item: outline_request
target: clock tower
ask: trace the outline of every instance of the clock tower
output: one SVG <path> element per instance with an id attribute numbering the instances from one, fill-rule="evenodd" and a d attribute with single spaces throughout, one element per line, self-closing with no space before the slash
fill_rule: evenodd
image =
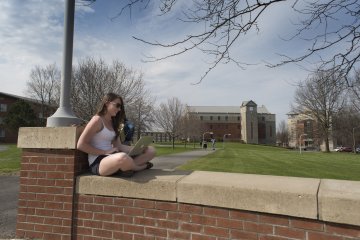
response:
<path id="1" fill-rule="evenodd" d="M 258 144 L 258 119 L 257 108 L 257 104 L 251 100 L 243 102 L 240 108 L 241 118 L 241 131 L 242 139 L 245 143 L 249 143 Z"/>

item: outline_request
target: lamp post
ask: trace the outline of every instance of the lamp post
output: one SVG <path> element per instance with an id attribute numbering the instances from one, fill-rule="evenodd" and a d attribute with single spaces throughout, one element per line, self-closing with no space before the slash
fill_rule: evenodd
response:
<path id="1" fill-rule="evenodd" d="M 353 127 L 352 136 L 353 134 L 353 150 L 356 155 L 356 149 L 355 134 L 355 129 L 360 128 L 360 126 L 356 127 Z"/>
<path id="2" fill-rule="evenodd" d="M 299 143 L 300 146 L 299 149 L 301 155 L 301 146 L 302 140 L 302 136 L 307 136 L 307 134 L 301 134 L 300 136 Z"/>
<path id="3" fill-rule="evenodd" d="M 81 119 L 77 118 L 74 114 L 71 108 L 70 99 L 71 83 L 72 63 L 73 47 L 74 25 L 75 4 L 75 0 L 66 0 L 65 3 L 64 26 L 64 37 L 63 58 L 61 78 L 61 82 L 60 101 L 59 107 L 55 113 L 47 119 L 47 127 L 68 126 L 81 123 Z"/>
<path id="4" fill-rule="evenodd" d="M 231 136 L 231 134 L 224 134 L 223 139 L 223 150 L 224 148 L 224 144 L 226 136 Z"/>
<path id="5" fill-rule="evenodd" d="M 213 132 L 204 132 L 202 138 L 202 148 L 204 143 L 204 138 L 205 134 L 209 133 L 207 134 L 213 134 Z"/>

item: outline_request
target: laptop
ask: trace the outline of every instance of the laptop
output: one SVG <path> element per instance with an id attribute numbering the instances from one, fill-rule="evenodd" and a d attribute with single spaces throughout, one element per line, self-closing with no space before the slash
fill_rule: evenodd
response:
<path id="1" fill-rule="evenodd" d="M 153 137 L 151 136 L 143 136 L 138 140 L 132 149 L 128 154 L 129 156 L 133 157 L 139 155 L 143 153 L 144 149 L 152 143 L 153 143 Z"/>

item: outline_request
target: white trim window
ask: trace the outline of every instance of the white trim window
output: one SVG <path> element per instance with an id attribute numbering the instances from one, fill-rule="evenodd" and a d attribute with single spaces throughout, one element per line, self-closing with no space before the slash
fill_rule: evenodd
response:
<path id="1" fill-rule="evenodd" d="M 7 112 L 7 104 L 0 104 L 0 112 Z"/>

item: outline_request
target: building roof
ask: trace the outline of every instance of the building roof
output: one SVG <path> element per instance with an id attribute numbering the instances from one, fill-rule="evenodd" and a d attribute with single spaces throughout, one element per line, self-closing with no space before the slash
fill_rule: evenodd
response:
<path id="1" fill-rule="evenodd" d="M 19 99 L 30 102 L 39 103 L 41 104 L 41 102 L 37 100 L 21 96 L 11 94 L 2 92 L 0 92 L 0 95 L 5 95 L 5 96 L 17 99 Z"/>
<path id="2" fill-rule="evenodd" d="M 13 98 L 23 100 L 27 102 L 29 102 L 37 104 L 41 104 L 43 103 L 39 100 L 34 99 L 21 96 L 11 94 L 2 92 L 0 92 L 0 96 L 2 95 Z M 57 107 L 55 106 L 54 106 L 44 103 L 44 105 L 48 106 Z"/>
<path id="3" fill-rule="evenodd" d="M 248 106 L 246 105 L 253 106 L 257 106 L 257 105 L 254 101 L 250 100 L 251 101 L 243 101 L 241 106 Z"/>
<path id="4" fill-rule="evenodd" d="M 257 108 L 257 112 L 261 114 L 271 114 L 264 105 L 259 106 Z"/>
<path id="5" fill-rule="evenodd" d="M 201 113 L 206 113 L 217 114 L 215 113 L 224 114 L 226 113 L 231 114 L 240 114 L 240 106 L 189 106 L 188 108 L 190 112 Z M 261 114 L 271 114 L 264 105 L 257 107 L 257 112 Z"/>
<path id="6" fill-rule="evenodd" d="M 240 107 L 238 106 L 190 106 L 188 107 L 190 112 L 203 113 L 219 113 L 223 114 L 225 113 L 240 114 Z"/>

